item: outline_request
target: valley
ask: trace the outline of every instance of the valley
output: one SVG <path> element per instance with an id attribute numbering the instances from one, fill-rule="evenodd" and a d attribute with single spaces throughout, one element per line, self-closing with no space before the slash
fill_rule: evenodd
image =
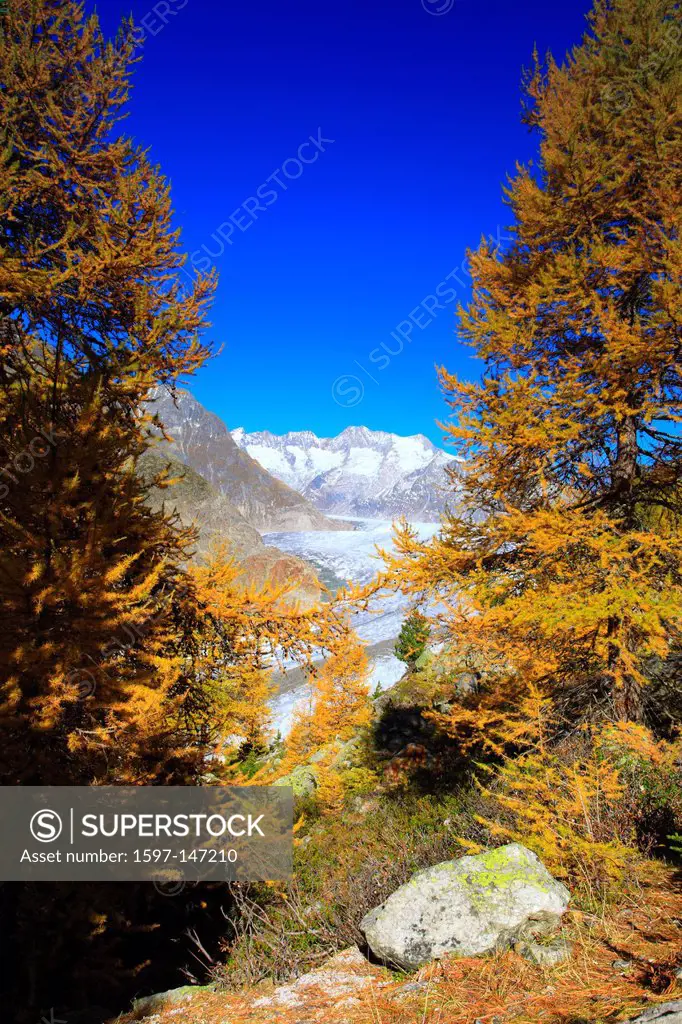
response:
<path id="1" fill-rule="evenodd" d="M 382 565 L 376 548 L 391 548 L 393 522 L 404 514 L 424 541 L 436 534 L 449 483 L 446 468 L 458 472 L 457 460 L 421 435 L 406 437 L 362 427 L 349 427 L 335 438 L 319 438 L 310 430 L 278 436 L 266 431 L 250 435 L 240 428 L 231 431 L 221 418 L 201 405 L 189 391 L 156 389 L 150 396 L 147 409 L 162 421 L 166 434 L 144 460 L 149 479 L 168 462 L 177 480 L 170 489 L 151 493 L 152 506 L 174 508 L 184 525 L 193 525 L 198 531 L 196 558 L 204 560 L 215 543 L 226 542 L 250 583 L 295 581 L 294 598 L 308 608 L 320 598 L 329 598 L 348 585 L 368 583 Z M 366 646 L 370 662 L 369 691 L 391 687 L 406 669 L 392 652 L 409 604 L 400 594 L 384 595 L 369 612 L 357 613 L 352 624 Z M 296 664 L 274 673 L 277 694 L 271 703 L 274 729 L 287 736 L 296 710 L 311 693 L 300 666 Z"/>
<path id="2" fill-rule="evenodd" d="M 311 564 L 321 581 L 332 594 L 347 584 L 360 584 L 368 582 L 381 566 L 376 549 L 391 547 L 392 521 L 360 518 L 342 520 L 353 524 L 353 532 L 329 531 L 283 532 L 263 534 L 266 542 Z M 353 623 L 357 633 L 366 644 L 371 666 L 369 684 L 370 692 L 392 686 L 404 673 L 405 665 L 394 656 L 393 647 L 407 610 L 407 602 L 401 595 L 392 594 L 383 597 L 370 612 L 357 613 Z M 307 698 L 309 687 L 300 668 L 294 666 L 286 672 L 277 674 L 278 693 L 272 703 L 274 726 L 285 736 L 289 730 L 295 709 Z M 412 523 L 423 540 L 437 533 L 438 525 L 434 523 Z"/>
<path id="3" fill-rule="evenodd" d="M 0 0 L 0 667 L 0 944 L 2 1021 L 30 1024 L 682 1024 L 682 20 L 682 0 L 592 0 L 498 5 L 436 0 L 375 4 L 235 4 L 196 0 Z"/>

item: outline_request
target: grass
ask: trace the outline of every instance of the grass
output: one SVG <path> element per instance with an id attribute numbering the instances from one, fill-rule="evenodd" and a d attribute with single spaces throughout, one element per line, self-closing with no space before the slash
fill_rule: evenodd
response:
<path id="1" fill-rule="evenodd" d="M 480 799 L 476 791 L 470 790 L 440 798 L 401 794 L 379 800 L 359 798 L 336 817 L 309 821 L 296 848 L 294 881 L 285 887 L 248 886 L 233 894 L 243 910 L 236 940 L 229 947 L 226 967 L 218 972 L 218 978 L 237 988 L 269 977 L 280 983 L 314 968 L 339 951 L 363 940 L 358 926 L 363 916 L 408 880 L 419 869 L 463 855 L 458 836 L 480 837 L 481 830 L 474 820 L 474 802 Z"/>

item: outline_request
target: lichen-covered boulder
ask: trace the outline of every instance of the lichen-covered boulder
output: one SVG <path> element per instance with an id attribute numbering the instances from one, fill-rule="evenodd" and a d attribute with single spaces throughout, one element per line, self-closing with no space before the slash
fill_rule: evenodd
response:
<path id="1" fill-rule="evenodd" d="M 171 1006 L 189 1003 L 200 994 L 214 991 L 215 985 L 197 986 L 186 985 L 170 990 L 145 997 L 141 997 L 133 1001 L 132 1009 L 137 1017 L 151 1015 Z"/>
<path id="2" fill-rule="evenodd" d="M 284 776 L 275 782 L 273 786 L 282 787 L 291 787 L 295 798 L 306 797 L 313 795 L 317 787 L 317 771 L 316 767 L 307 765 L 300 765 L 295 768 L 290 775 Z"/>
<path id="3" fill-rule="evenodd" d="M 360 925 L 372 953 L 380 960 L 411 971 L 442 955 L 477 956 L 539 934 L 547 934 L 557 928 L 570 898 L 568 890 L 552 877 L 534 853 L 516 842 L 486 853 L 443 863 L 419 872 L 381 905 L 367 914 Z"/>
<path id="4" fill-rule="evenodd" d="M 635 1018 L 630 1020 L 627 1024 L 682 1024 L 682 1000 L 675 1000 L 670 1002 L 655 1005 L 647 1009 L 640 1015 Z"/>

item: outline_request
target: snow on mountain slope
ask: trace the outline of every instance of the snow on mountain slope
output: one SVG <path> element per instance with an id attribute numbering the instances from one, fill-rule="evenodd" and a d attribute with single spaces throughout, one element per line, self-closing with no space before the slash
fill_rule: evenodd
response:
<path id="1" fill-rule="evenodd" d="M 423 521 L 435 521 L 444 507 L 457 498 L 445 471 L 446 467 L 456 468 L 458 459 L 439 448 L 423 435 L 404 437 L 363 427 L 349 427 L 335 438 L 319 438 L 310 431 L 293 432 L 279 436 L 266 431 L 248 434 L 241 427 L 231 432 L 235 443 L 273 475 L 304 495 L 321 511 L 334 514 L 381 518 L 403 515 Z"/>
<path id="2" fill-rule="evenodd" d="M 235 506 L 248 523 L 260 531 L 285 530 L 332 530 L 348 528 L 346 524 L 327 519 L 310 501 L 268 472 L 266 468 L 237 446 L 224 422 L 215 414 L 207 410 L 186 390 L 179 388 L 173 396 L 166 388 L 157 388 L 150 394 L 147 406 L 149 412 L 157 415 L 172 439 L 163 443 L 161 447 L 182 463 L 189 466 Z"/>

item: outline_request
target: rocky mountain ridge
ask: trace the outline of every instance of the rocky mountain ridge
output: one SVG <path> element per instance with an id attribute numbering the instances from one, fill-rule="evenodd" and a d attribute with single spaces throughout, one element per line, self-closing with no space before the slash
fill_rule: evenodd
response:
<path id="1" fill-rule="evenodd" d="M 195 526 L 198 532 L 194 557 L 199 558 L 206 556 L 213 544 L 225 542 L 230 553 L 240 564 L 245 582 L 262 585 L 269 581 L 278 584 L 287 582 L 295 585 L 291 597 L 306 608 L 320 601 L 321 588 L 313 567 L 302 559 L 265 544 L 258 531 L 245 520 L 236 506 L 216 490 L 197 472 L 160 449 L 150 449 L 138 462 L 137 471 L 144 481 L 151 484 L 146 503 L 154 510 L 174 511 L 184 526 Z M 174 481 L 170 487 L 153 487 L 153 481 L 167 468 Z"/>
<path id="2" fill-rule="evenodd" d="M 217 491 L 232 503 L 251 526 L 261 532 L 335 530 L 349 529 L 348 524 L 327 519 L 312 503 L 285 483 L 274 477 L 259 463 L 237 445 L 223 421 L 199 403 L 189 391 L 178 389 L 174 395 L 165 389 L 157 388 L 149 397 L 147 409 L 157 415 L 166 434 L 172 439 L 160 441 L 160 447 L 198 473 Z"/>
<path id="3" fill-rule="evenodd" d="M 452 484 L 446 469 L 457 472 L 459 461 L 451 454 L 439 448 L 422 434 L 406 437 L 361 427 L 348 427 L 334 438 L 320 438 L 309 430 L 276 435 L 266 431 L 247 433 L 240 427 L 231 432 L 236 444 L 280 480 L 298 491 L 325 513 L 373 518 L 395 518 L 402 515 L 417 521 L 437 521 L 446 505 L 453 500 Z"/>

